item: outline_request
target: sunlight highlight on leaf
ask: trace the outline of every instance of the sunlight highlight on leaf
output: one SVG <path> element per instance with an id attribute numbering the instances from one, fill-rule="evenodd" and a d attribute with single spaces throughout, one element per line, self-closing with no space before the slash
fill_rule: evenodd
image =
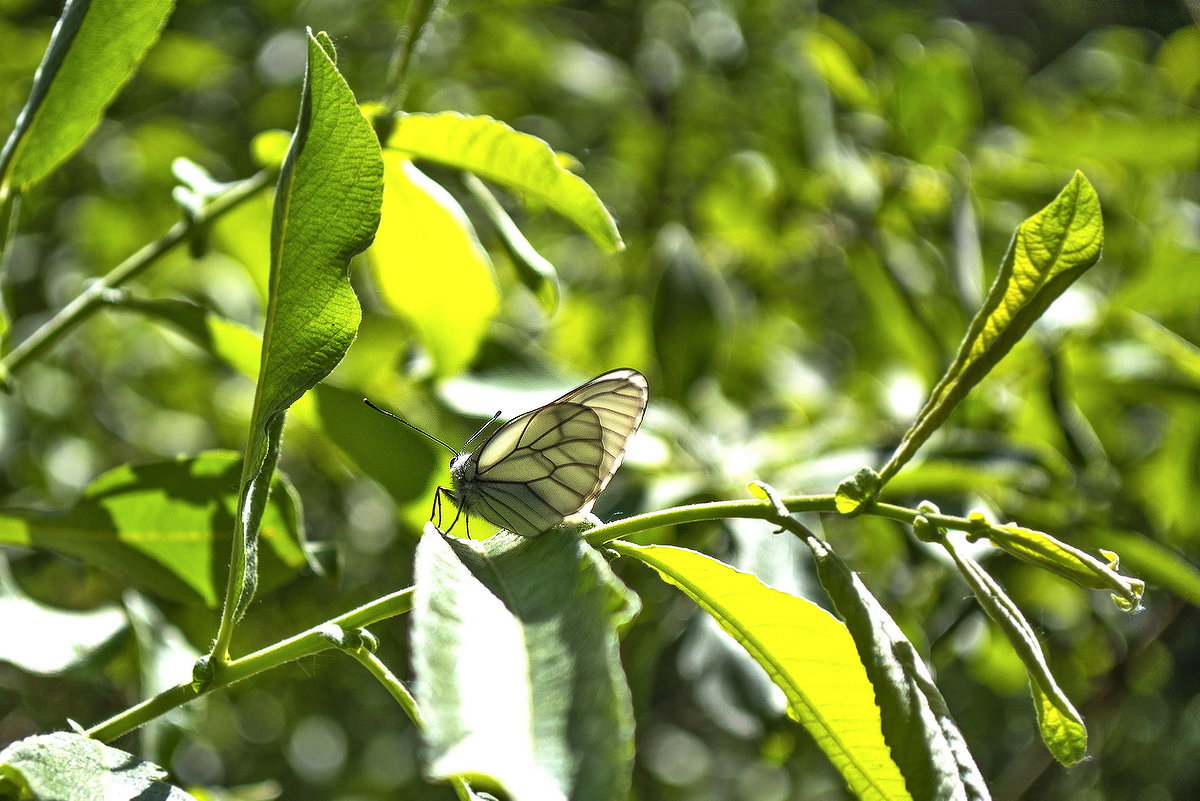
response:
<path id="1" fill-rule="evenodd" d="M 664 580 L 684 591 L 748 651 L 787 696 L 789 715 L 805 727 L 861 800 L 911 799 L 903 777 L 883 737 L 881 717 L 873 689 L 854 644 L 844 624 L 809 601 L 770 588 L 755 577 L 697 552 L 670 546 L 639 546 L 616 540 L 607 546 L 654 568 Z"/>
<path id="2" fill-rule="evenodd" d="M 1059 295 L 1099 259 L 1103 243 L 1103 225 L 1098 195 L 1079 171 L 1053 201 L 1018 227 L 999 273 L 984 304 L 974 318 L 954 360 L 933 391 L 891 459 L 879 474 L 884 483 L 894 475 L 950 414 L 958 403 L 1008 352 Z"/>
<path id="3" fill-rule="evenodd" d="M 451 194 L 415 167 L 411 161 L 393 152 L 384 152 L 385 170 L 382 221 L 369 256 L 384 303 L 413 326 L 433 361 L 435 372 L 442 377 L 457 374 L 469 365 L 482 342 L 491 321 L 499 307 L 499 295 L 488 254 L 483 250 L 464 211 Z"/>

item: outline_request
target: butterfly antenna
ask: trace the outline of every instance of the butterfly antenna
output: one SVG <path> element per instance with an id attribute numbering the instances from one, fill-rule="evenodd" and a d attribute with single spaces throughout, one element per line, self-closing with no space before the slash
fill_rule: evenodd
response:
<path id="1" fill-rule="evenodd" d="M 465 451 L 467 446 L 481 434 L 502 415 L 502 411 L 497 411 L 487 423 L 486 423 L 464 443 L 463 450 Z"/>
<path id="2" fill-rule="evenodd" d="M 363 401 L 369 407 L 409 427 L 428 438 L 440 444 L 457 457 L 458 451 L 440 439 L 398 416 L 387 411 L 377 406 L 368 399 L 364 398 Z"/>

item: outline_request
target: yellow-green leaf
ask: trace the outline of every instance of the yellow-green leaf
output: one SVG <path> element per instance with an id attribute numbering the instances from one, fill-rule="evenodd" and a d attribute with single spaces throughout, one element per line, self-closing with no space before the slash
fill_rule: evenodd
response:
<path id="1" fill-rule="evenodd" d="M 809 601 L 767 587 L 756 577 L 692 550 L 667 546 L 639 546 L 616 540 L 607 547 L 652 566 L 664 580 L 683 590 L 749 652 L 787 696 L 789 714 L 807 729 L 860 800 L 911 799 L 883 735 L 881 717 L 873 689 L 850 634 L 843 623 Z"/>
<path id="2" fill-rule="evenodd" d="M 596 194 L 585 181 L 565 168 L 552 149 L 541 139 L 515 130 L 503 123 L 486 116 L 468 116 L 448 112 L 436 114 L 411 114 L 398 117 L 385 145 L 417 160 L 424 159 L 475 174 L 542 203 L 573 222 L 604 250 L 614 253 L 624 247 L 614 220 Z"/>
<path id="3" fill-rule="evenodd" d="M 1061 293 L 1100 258 L 1103 241 L 1103 226 L 1098 195 L 1079 171 L 1051 203 L 1019 225 L 995 282 L 964 338 L 954 360 L 935 388 L 888 464 L 880 472 L 884 483 L 908 461 L 920 446 L 941 425 L 966 394 L 999 362 Z"/>
<path id="4" fill-rule="evenodd" d="M 479 243 L 463 209 L 446 190 L 421 172 L 410 160 L 394 152 L 384 152 L 385 180 L 382 220 L 370 253 L 382 299 L 392 310 L 411 324 L 431 357 L 438 375 L 447 376 L 460 372 L 471 363 L 498 308 L 499 297 L 489 257 Z"/>

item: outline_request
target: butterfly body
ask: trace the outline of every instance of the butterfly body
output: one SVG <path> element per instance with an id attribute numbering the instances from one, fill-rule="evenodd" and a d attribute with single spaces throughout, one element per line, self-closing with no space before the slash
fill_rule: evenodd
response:
<path id="1" fill-rule="evenodd" d="M 500 527 L 525 536 L 538 536 L 570 516 L 587 511 L 618 468 L 628 440 L 641 423 L 649 393 L 645 379 L 637 370 L 621 369 L 602 374 L 550 403 L 522 414 L 501 426 L 475 451 L 455 455 L 450 464 L 452 488 L 442 490 L 463 514 L 481 517 Z"/>

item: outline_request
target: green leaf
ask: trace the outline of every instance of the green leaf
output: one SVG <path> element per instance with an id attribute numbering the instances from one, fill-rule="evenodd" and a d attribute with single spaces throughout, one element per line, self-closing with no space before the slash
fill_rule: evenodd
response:
<path id="1" fill-rule="evenodd" d="M 35 76 L 31 92 L 0 155 L 0 196 L 13 188 L 21 190 L 43 178 L 82 145 L 122 86 L 128 81 L 159 34 L 174 6 L 173 0 L 68 0 Z"/>
<path id="2" fill-rule="evenodd" d="M 534 248 L 486 184 L 471 173 L 466 173 L 463 177 L 464 184 L 489 217 L 515 267 L 518 278 L 538 299 L 547 315 L 551 315 L 557 310 L 560 300 L 561 290 L 556 268 Z"/>
<path id="3" fill-rule="evenodd" d="M 238 454 L 217 450 L 189 458 L 118 467 L 98 477 L 72 508 L 58 515 L 27 511 L 0 512 L 0 544 L 42 548 L 79 558 L 141 589 L 181 603 L 216 606 L 225 582 L 240 467 Z M 264 587 L 278 586 L 306 566 L 296 493 L 283 476 L 277 474 L 263 518 L 262 537 L 267 546 L 261 564 Z"/>
<path id="4" fill-rule="evenodd" d="M 370 245 L 379 221 L 382 192 L 382 163 L 377 139 L 332 59 L 333 47 L 326 35 L 308 36 L 308 64 L 299 120 L 278 181 L 272 226 L 270 285 L 258 380 L 243 471 L 230 588 L 217 648 L 225 647 L 232 622 L 241 617 L 254 595 L 258 529 L 279 453 L 279 444 L 286 410 L 338 364 L 353 340 L 362 313 L 348 279 L 349 260 Z"/>
<path id="5" fill-rule="evenodd" d="M 0 659 L 27 672 L 45 675 L 54 675 L 69 671 L 85 663 L 125 631 L 127 623 L 124 613 L 117 607 L 109 605 L 86 611 L 74 611 L 55 608 L 40 603 L 26 596 L 13 579 L 7 561 L 0 551 Z"/>
<path id="6" fill-rule="evenodd" d="M 1141 607 L 1141 598 L 1146 585 L 1141 580 L 1120 575 L 1115 564 L 1108 564 L 1045 533 L 1012 524 L 1000 525 L 994 524 L 968 535 L 970 541 L 984 536 L 995 546 L 1022 560 L 1057 573 L 1086 588 L 1112 591 L 1114 602 L 1125 611 L 1138 611 Z"/>
<path id="7" fill-rule="evenodd" d="M 485 116 L 465 116 L 451 111 L 437 114 L 408 114 L 397 117 L 386 146 L 417 160 L 424 159 L 474 174 L 544 204 L 574 223 L 606 252 L 616 252 L 624 247 L 614 220 L 596 194 L 585 181 L 567 170 L 551 148 L 542 139 L 516 131 L 504 123 Z"/>
<path id="8" fill-rule="evenodd" d="M 40 801 L 195 801 L 193 796 L 166 782 L 167 772 L 161 767 L 82 735 L 65 732 L 34 736 L 13 743 L 0 752 L 0 775 L 15 781 Z"/>
<path id="9" fill-rule="evenodd" d="M 859 514 L 865 505 L 873 501 L 880 491 L 880 477 L 875 471 L 869 468 L 861 468 L 854 475 L 840 482 L 835 493 L 835 503 L 837 511 L 841 514 L 851 516 Z"/>
<path id="10" fill-rule="evenodd" d="M 432 359 L 436 373 L 446 377 L 460 372 L 472 362 L 500 303 L 489 257 L 480 244 L 463 210 L 446 190 L 419 171 L 409 160 L 393 152 L 384 153 L 385 179 L 382 222 L 370 255 L 382 299 L 396 313 L 412 325 Z"/>
<path id="11" fill-rule="evenodd" d="M 427 772 L 437 778 L 466 777 L 474 787 L 500 786 L 512 799 L 571 799 L 575 801 L 624 801 L 629 791 L 633 752 L 632 704 L 619 661 L 617 632 L 635 613 L 636 600 L 612 574 L 605 560 L 578 538 L 560 530 L 535 539 L 500 534 L 480 543 L 444 536 L 430 525 L 418 547 L 412 641 L 416 699 L 426 719 L 425 736 L 429 757 Z"/>
<path id="12" fill-rule="evenodd" d="M 813 552 L 818 578 L 849 630 L 875 692 L 882 719 L 883 734 L 914 798 L 936 801 L 987 801 L 990 797 L 986 784 L 943 698 L 919 653 L 855 573 L 824 543 L 812 536 L 805 538 Z"/>
<path id="13" fill-rule="evenodd" d="M 974 318 L 954 360 L 933 391 L 889 462 L 879 473 L 884 483 L 897 472 L 950 414 L 958 403 L 1006 354 L 1063 291 L 1099 259 L 1103 242 L 1103 226 L 1099 201 L 1093 186 L 1078 172 L 1053 202 L 1019 225 L 999 273 L 982 308 Z"/>
<path id="14" fill-rule="evenodd" d="M 1200 606 L 1200 569 L 1178 553 L 1161 544 L 1135 533 L 1108 529 L 1107 530 L 1080 532 L 1074 537 L 1090 548 L 1110 548 L 1120 553 L 1122 561 L 1129 569 L 1144 577 L 1147 582 L 1167 589 L 1195 606 Z"/>
<path id="15" fill-rule="evenodd" d="M 788 714 L 806 728 L 860 800 L 911 799 L 904 778 L 885 741 L 875 694 L 846 625 L 814 604 L 763 585 L 756 576 L 736 570 L 703 554 L 671 546 L 639 546 L 617 540 L 608 545 L 619 553 L 640 560 L 655 569 L 664 580 L 684 591 L 750 653 L 788 697 Z"/>
<path id="16" fill-rule="evenodd" d="M 1052 755 L 1062 764 L 1068 766 L 1076 764 L 1086 756 L 1087 734 L 1082 718 L 1058 685 L 1048 666 L 1038 637 L 1019 609 L 1003 589 L 979 564 L 956 548 L 949 538 L 941 541 L 986 613 L 1000 628 L 1025 666 L 1029 679 L 1041 736 Z"/>

